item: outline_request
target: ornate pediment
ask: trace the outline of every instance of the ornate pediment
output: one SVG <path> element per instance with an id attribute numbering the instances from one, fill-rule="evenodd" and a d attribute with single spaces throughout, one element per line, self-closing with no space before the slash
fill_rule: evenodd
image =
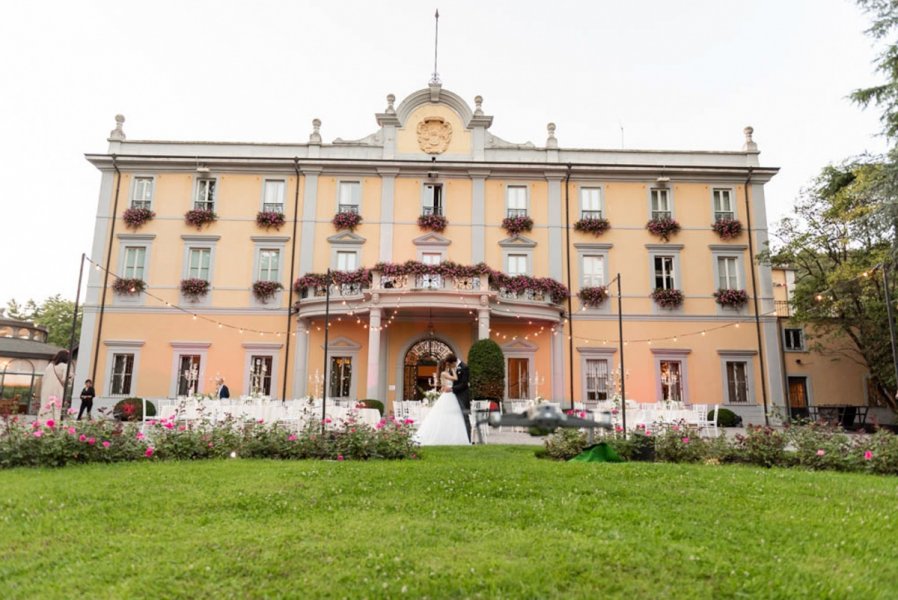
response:
<path id="1" fill-rule="evenodd" d="M 413 239 L 413 244 L 417 246 L 447 246 L 451 244 L 451 240 L 440 234 L 435 232 L 430 232 L 426 234 Z"/>
<path id="2" fill-rule="evenodd" d="M 366 243 L 366 239 L 359 235 L 349 231 L 343 231 L 327 238 L 327 241 L 332 244 L 359 245 Z"/>
<path id="3" fill-rule="evenodd" d="M 538 350 L 538 346 L 524 339 L 518 338 L 507 343 L 501 346 L 502 352 L 529 352 Z"/>
<path id="4" fill-rule="evenodd" d="M 441 154 L 446 151 L 452 138 L 453 131 L 451 125 L 446 119 L 436 116 L 429 116 L 421 120 L 417 125 L 416 129 L 418 144 L 421 151 L 430 154 Z"/>
<path id="5" fill-rule="evenodd" d="M 529 238 L 524 236 L 516 235 L 500 241 L 499 243 L 500 247 L 507 248 L 532 248 L 536 247 L 537 243 Z"/>
<path id="6" fill-rule="evenodd" d="M 340 336 L 329 341 L 328 348 L 328 352 L 341 351 L 349 351 L 353 352 L 360 351 L 362 347 L 360 344 L 348 338 Z"/>

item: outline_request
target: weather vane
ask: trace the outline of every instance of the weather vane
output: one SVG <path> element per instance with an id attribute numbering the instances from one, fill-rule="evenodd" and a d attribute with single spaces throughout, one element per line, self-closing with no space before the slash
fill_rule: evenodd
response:
<path id="1" fill-rule="evenodd" d="M 439 12 L 437 8 L 435 15 L 435 38 L 434 61 L 434 68 L 432 76 L 430 82 L 431 85 L 441 85 L 437 68 L 438 34 Z"/>

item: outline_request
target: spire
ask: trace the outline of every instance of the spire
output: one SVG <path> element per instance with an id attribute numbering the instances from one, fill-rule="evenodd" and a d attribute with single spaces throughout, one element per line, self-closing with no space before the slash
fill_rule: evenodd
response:
<path id="1" fill-rule="evenodd" d="M 438 35 L 439 13 L 438 8 L 435 13 L 435 36 L 434 59 L 434 68 L 430 82 L 430 85 L 441 85 L 437 67 L 438 49 Z"/>

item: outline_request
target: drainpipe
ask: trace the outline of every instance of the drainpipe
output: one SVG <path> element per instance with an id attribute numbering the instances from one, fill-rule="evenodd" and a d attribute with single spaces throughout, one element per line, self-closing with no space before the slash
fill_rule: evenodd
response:
<path id="1" fill-rule="evenodd" d="M 288 307 L 286 340 L 285 344 L 284 373 L 282 384 L 282 402 L 286 402 L 287 388 L 287 376 L 290 371 L 289 362 L 289 358 L 292 322 L 292 317 L 294 313 L 293 302 L 296 249 L 296 241 L 298 221 L 298 209 L 300 178 L 300 173 L 298 165 L 298 157 L 294 157 L 294 169 L 296 177 L 296 182 L 294 202 L 294 212 L 291 248 L 290 274 L 288 282 Z"/>
<path id="2" fill-rule="evenodd" d="M 112 165 L 116 172 L 117 176 L 113 207 L 111 214 L 111 220 L 107 253 L 101 298 L 97 332 L 95 343 L 93 361 L 91 373 L 91 379 L 96 386 L 96 377 L 98 358 L 104 318 L 105 310 L 105 305 L 108 287 L 109 271 L 111 263 L 111 257 L 114 240 L 114 235 L 117 218 L 117 208 L 119 199 L 121 178 L 121 173 L 117 165 L 116 154 L 111 155 Z"/>
<path id="3" fill-rule="evenodd" d="M 784 345 L 784 334 L 783 323 L 791 314 L 791 308 L 788 304 L 789 295 L 788 278 L 784 284 L 786 290 L 787 306 L 787 317 L 781 318 L 777 315 L 777 327 L 778 341 L 777 345 L 779 352 L 781 363 L 783 382 L 785 395 L 784 400 L 784 410 L 786 418 L 791 422 L 791 404 L 789 400 L 789 390 L 787 366 Z"/>
<path id="4" fill-rule="evenodd" d="M 744 186 L 744 198 L 747 224 L 752 285 L 752 292 L 757 339 L 761 376 L 762 395 L 765 425 L 769 427 L 768 404 L 767 375 L 765 365 L 765 358 L 762 340 L 761 326 L 757 288 L 757 279 L 755 265 L 755 255 L 753 239 L 753 233 L 749 200 L 749 187 L 754 167 L 749 167 Z"/>
<path id="5" fill-rule="evenodd" d="M 573 289 L 571 275 L 571 254 L 570 231 L 569 188 L 572 167 L 571 163 L 567 163 L 567 171 L 565 179 L 565 219 L 566 253 L 567 285 L 570 293 Z M 569 329 L 569 382 L 571 397 L 571 410 L 574 410 L 574 355 L 572 298 L 570 294 L 567 300 L 567 306 Z"/>

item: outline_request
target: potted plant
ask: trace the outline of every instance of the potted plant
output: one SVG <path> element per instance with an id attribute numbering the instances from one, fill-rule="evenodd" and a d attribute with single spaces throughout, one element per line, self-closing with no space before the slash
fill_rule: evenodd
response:
<path id="1" fill-rule="evenodd" d="M 652 299 L 661 307 L 667 309 L 673 309 L 678 307 L 683 303 L 684 297 L 683 292 L 677 289 L 670 289 L 656 288 L 651 295 Z"/>
<path id="2" fill-rule="evenodd" d="M 203 225 L 216 221 L 218 217 L 213 210 L 205 209 L 194 209 L 185 213 L 185 223 L 192 226 L 196 227 L 197 229 L 201 229 Z"/>
<path id="3" fill-rule="evenodd" d="M 597 237 L 601 235 L 610 228 L 610 223 L 607 218 L 589 217 L 587 218 L 582 218 L 575 223 L 574 226 L 575 231 L 592 234 Z"/>
<path id="4" fill-rule="evenodd" d="M 180 284 L 180 290 L 183 295 L 193 301 L 197 301 L 197 300 L 209 293 L 210 286 L 209 282 L 203 279 L 195 278 L 183 279 Z"/>
<path id="5" fill-rule="evenodd" d="M 122 296 L 133 296 L 142 292 L 146 289 L 146 285 L 144 281 L 138 278 L 117 278 L 112 285 L 112 289 L 115 294 Z"/>
<path id="6" fill-rule="evenodd" d="M 659 237 L 665 242 L 669 241 L 670 237 L 680 231 L 681 227 L 677 221 L 668 217 L 664 217 L 662 218 L 655 218 L 647 222 L 646 229 L 651 233 Z"/>
<path id="7" fill-rule="evenodd" d="M 503 219 L 501 226 L 511 236 L 517 236 L 524 232 L 530 232 L 533 227 L 533 221 L 528 215 L 520 215 L 522 216 L 507 217 Z"/>
<path id="8" fill-rule="evenodd" d="M 481 339 L 472 345 L 468 355 L 468 361 L 470 372 L 470 386 L 471 398 L 478 400 L 483 399 L 500 402 L 504 396 L 505 390 L 505 362 L 503 352 L 497 343 L 490 339 Z"/>
<path id="9" fill-rule="evenodd" d="M 332 223 L 336 230 L 345 230 L 354 231 L 362 221 L 362 217 L 359 213 L 350 211 L 340 212 L 336 213 L 332 220 Z"/>
<path id="10" fill-rule="evenodd" d="M 286 222 L 286 220 L 284 213 L 277 211 L 261 211 L 257 213 L 256 220 L 257 226 L 267 229 L 273 228 L 278 229 Z"/>
<path id="11" fill-rule="evenodd" d="M 582 305 L 591 308 L 600 306 L 609 296 L 607 288 L 605 286 L 583 287 L 578 293 L 578 297 Z"/>
<path id="12" fill-rule="evenodd" d="M 123 219 L 127 227 L 134 229 L 137 229 L 141 226 L 155 217 L 155 213 L 151 210 L 146 208 L 127 208 L 123 214 Z"/>
<path id="13" fill-rule="evenodd" d="M 283 285 L 281 283 L 273 281 L 264 281 L 260 280 L 253 283 L 252 289 L 254 297 L 261 302 L 265 303 L 274 297 L 277 292 L 283 289 Z"/>
<path id="14" fill-rule="evenodd" d="M 713 231 L 715 231 L 721 239 L 726 240 L 733 239 L 742 234 L 743 227 L 740 221 L 736 219 L 726 218 L 719 218 L 711 226 Z"/>
<path id="15" fill-rule="evenodd" d="M 418 217 L 417 223 L 420 228 L 424 230 L 428 230 L 440 233 L 444 231 L 448 224 L 446 217 L 442 215 L 430 214 L 422 215 Z"/>
<path id="16" fill-rule="evenodd" d="M 748 302 L 749 296 L 745 290 L 737 289 L 719 289 L 714 294 L 716 301 L 719 305 L 727 308 L 740 309 Z"/>

